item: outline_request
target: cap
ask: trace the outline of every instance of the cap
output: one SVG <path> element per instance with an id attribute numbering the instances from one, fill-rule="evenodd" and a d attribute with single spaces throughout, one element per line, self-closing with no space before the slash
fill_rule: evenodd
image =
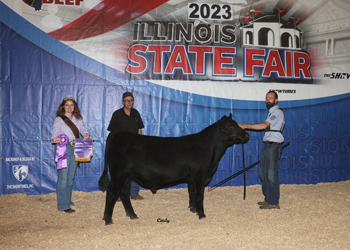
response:
<path id="1" fill-rule="evenodd" d="M 130 96 L 134 98 L 133 94 L 130 92 L 127 92 L 123 93 L 123 95 L 122 99 L 123 99 L 128 96 Z"/>

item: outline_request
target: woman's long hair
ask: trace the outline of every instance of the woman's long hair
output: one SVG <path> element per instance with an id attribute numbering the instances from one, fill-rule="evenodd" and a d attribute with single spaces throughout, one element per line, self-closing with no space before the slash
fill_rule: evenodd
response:
<path id="1" fill-rule="evenodd" d="M 64 106 L 65 105 L 67 101 L 72 101 L 74 104 L 74 108 L 73 115 L 78 119 L 83 119 L 79 109 L 78 105 L 75 100 L 67 99 L 69 100 L 63 100 L 58 109 L 56 113 L 56 116 L 61 116 L 65 115 L 65 111 Z"/>

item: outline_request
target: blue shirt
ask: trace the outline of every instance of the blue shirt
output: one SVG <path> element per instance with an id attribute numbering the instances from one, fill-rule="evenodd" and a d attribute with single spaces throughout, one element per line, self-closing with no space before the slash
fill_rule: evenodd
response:
<path id="1" fill-rule="evenodd" d="M 285 119 L 284 118 L 284 114 L 282 110 L 277 105 L 269 109 L 269 113 L 267 118 L 265 121 L 269 122 L 271 124 L 270 126 L 270 130 L 281 130 L 282 127 L 283 129 Z M 282 143 L 284 142 L 284 138 L 281 132 L 266 131 L 263 139 L 264 143 L 266 141 L 273 142 Z"/>

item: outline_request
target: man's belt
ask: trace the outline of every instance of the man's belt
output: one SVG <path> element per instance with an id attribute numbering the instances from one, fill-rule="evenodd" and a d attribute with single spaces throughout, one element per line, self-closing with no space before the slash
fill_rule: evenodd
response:
<path id="1" fill-rule="evenodd" d="M 268 141 L 265 141 L 264 143 L 265 145 L 268 144 L 283 144 L 281 143 Z"/>

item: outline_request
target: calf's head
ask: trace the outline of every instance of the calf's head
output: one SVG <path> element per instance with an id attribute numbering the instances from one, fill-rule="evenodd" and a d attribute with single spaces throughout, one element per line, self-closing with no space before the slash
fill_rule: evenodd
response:
<path id="1" fill-rule="evenodd" d="M 244 143 L 248 142 L 249 138 L 249 134 L 244 130 L 238 126 L 238 125 L 232 118 L 232 114 L 231 114 L 227 117 L 226 115 L 221 118 L 217 123 L 217 125 L 220 131 L 227 135 L 232 143 L 236 144 L 240 143 Z"/>

